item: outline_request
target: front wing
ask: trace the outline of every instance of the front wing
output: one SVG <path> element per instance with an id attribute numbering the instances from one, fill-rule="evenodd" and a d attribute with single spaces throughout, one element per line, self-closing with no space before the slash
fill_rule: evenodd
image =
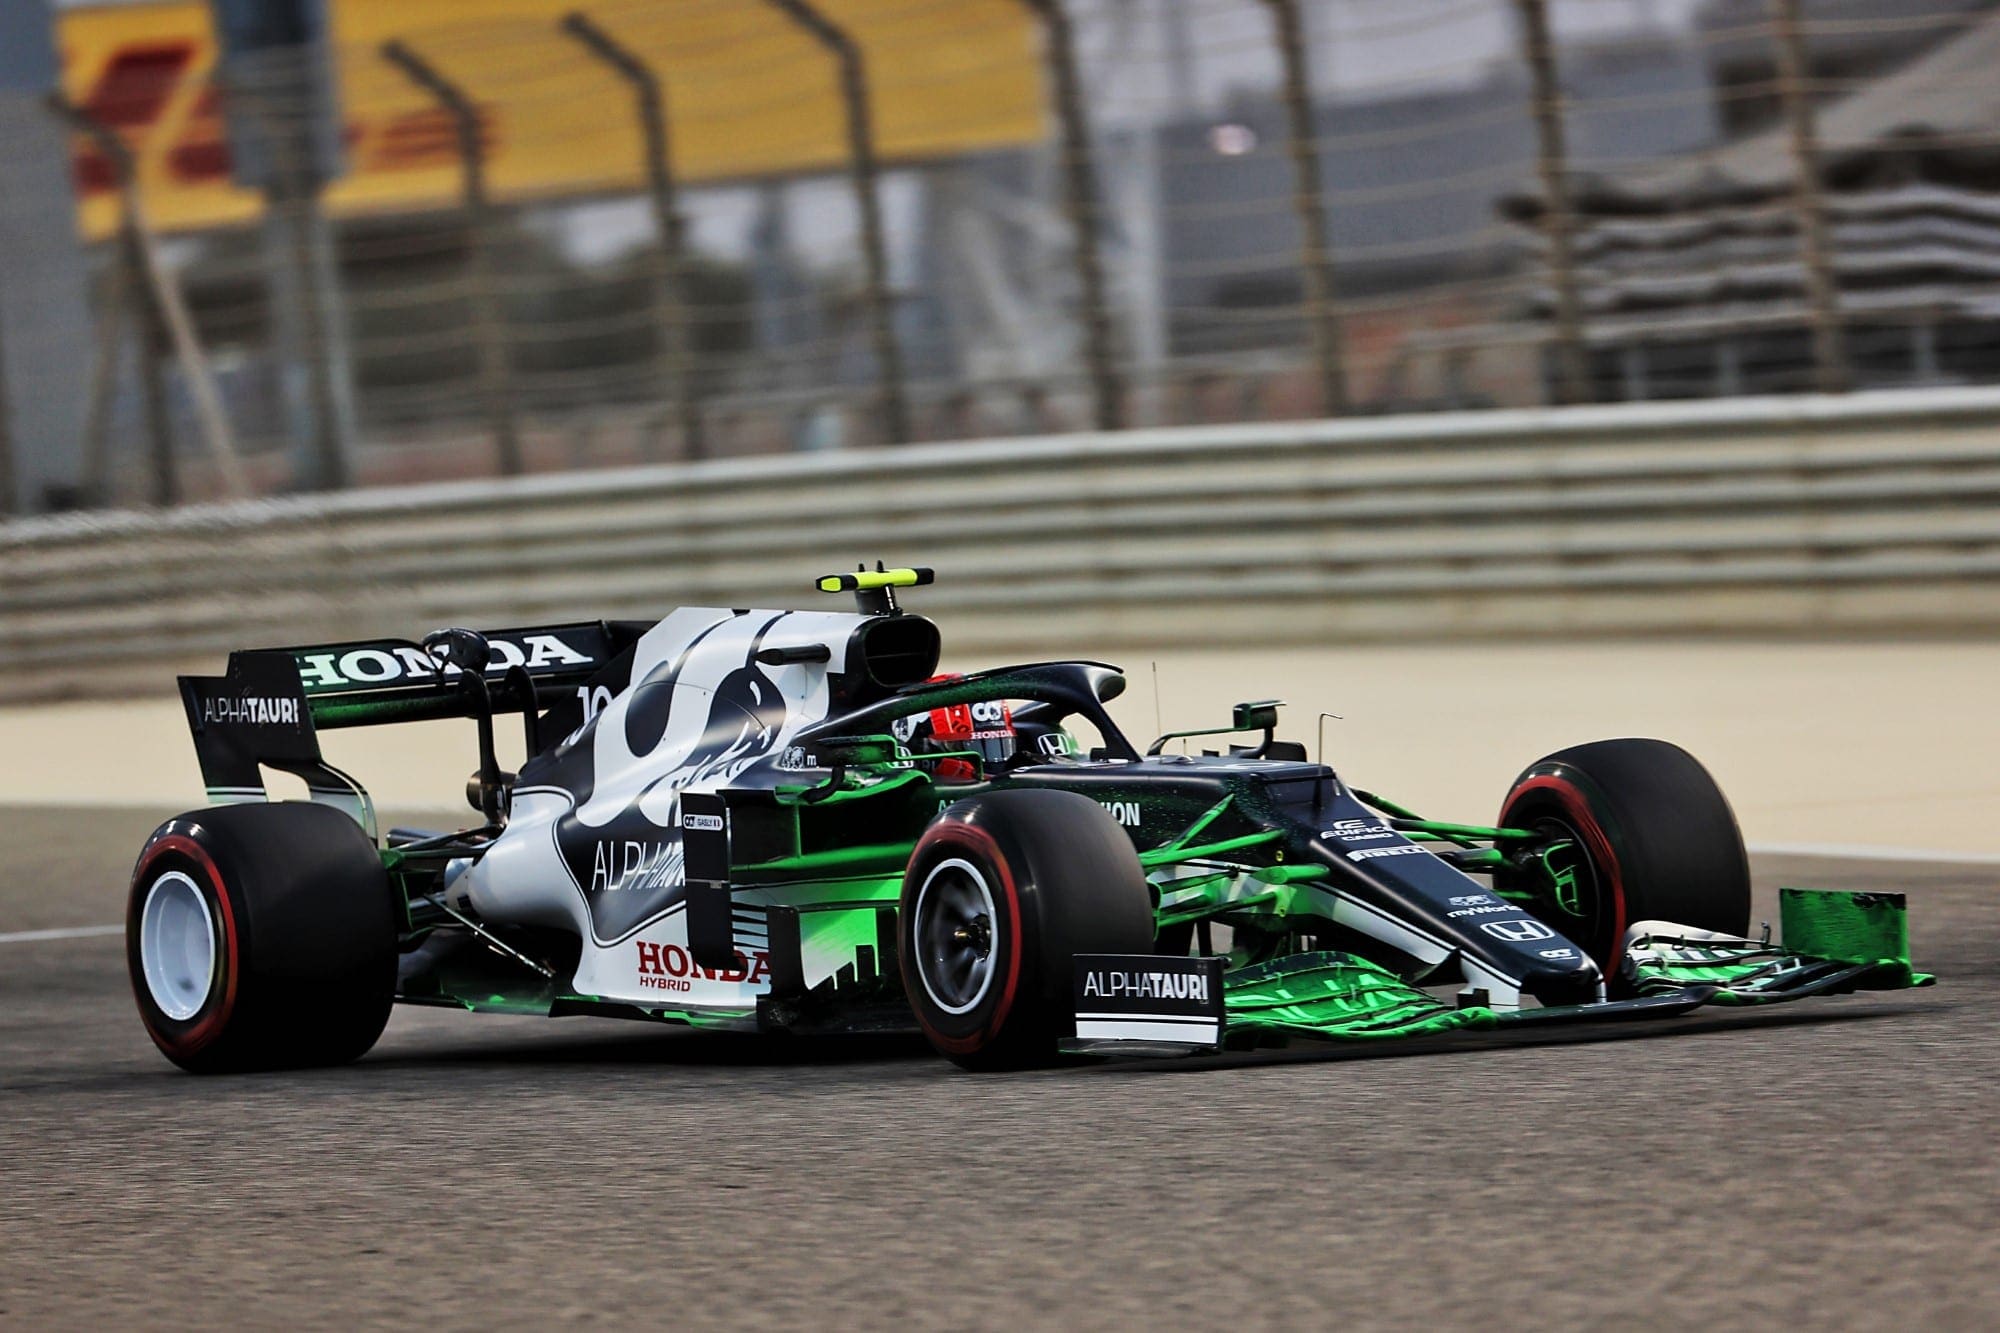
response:
<path id="1" fill-rule="evenodd" d="M 1707 1005 L 1769 1005 L 1813 996 L 1929 985 L 1935 979 L 1911 968 L 1903 895 L 1786 889 L 1780 893 L 1782 944 L 1734 937 L 1663 922 L 1641 922 L 1628 931 L 1619 976 L 1622 998 L 1577 1005 L 1504 1011 L 1477 1004 L 1454 1006 L 1372 962 L 1338 951 L 1311 952 L 1229 972 L 1211 992 L 1195 974 L 1220 960 L 1079 959 L 1076 1036 L 1066 1048 L 1087 1053 L 1151 1055 L 1286 1044 L 1296 1039 L 1336 1041 L 1384 1040 L 1540 1023 L 1673 1017 Z M 1104 1002 L 1085 988 L 1108 983 L 1135 988 L 1142 994 L 1125 1001 L 1117 1023 L 1105 1023 Z"/>

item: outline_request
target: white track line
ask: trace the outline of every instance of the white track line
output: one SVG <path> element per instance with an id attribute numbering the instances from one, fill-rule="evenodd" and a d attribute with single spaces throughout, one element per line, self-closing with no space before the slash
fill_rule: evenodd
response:
<path id="1" fill-rule="evenodd" d="M 37 930 L 4 934 L 0 934 L 0 945 L 9 944 L 97 937 L 124 933 L 126 926 L 121 925 L 102 925 L 72 928 Z"/>
<path id="2" fill-rule="evenodd" d="M 1929 862 L 1948 865 L 2000 865 L 2000 854 L 1864 845 L 1778 843 L 1752 843 L 1746 849 L 1754 854 L 1799 856 L 1831 859 L 1891 862 Z"/>

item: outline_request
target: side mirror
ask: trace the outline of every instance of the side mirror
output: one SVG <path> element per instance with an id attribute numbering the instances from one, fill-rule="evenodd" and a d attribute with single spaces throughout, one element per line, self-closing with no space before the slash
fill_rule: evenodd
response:
<path id="1" fill-rule="evenodd" d="M 831 771 L 826 783 L 801 793 L 800 799 L 809 804 L 815 804 L 832 796 L 843 787 L 849 767 L 882 767 L 902 758 L 898 742 L 893 736 L 885 734 L 822 737 L 811 743 L 816 762 Z"/>
<path id="2" fill-rule="evenodd" d="M 490 662 L 491 650 L 487 639 L 477 631 L 465 628 L 450 627 L 436 630 L 425 636 L 421 645 L 425 654 L 442 666 L 452 666 L 464 671 L 483 673 Z"/>
<path id="3" fill-rule="evenodd" d="M 1146 753 L 1150 757 L 1159 755 L 1169 740 L 1252 731 L 1262 731 L 1263 739 L 1257 746 L 1246 749 L 1233 749 L 1232 752 L 1254 757 L 1262 756 L 1271 745 L 1283 700 L 1264 700 L 1238 703 L 1233 707 L 1230 727 L 1168 733 L 1155 740 Z"/>
<path id="4" fill-rule="evenodd" d="M 1232 729 L 1239 731 L 1272 731 L 1276 727 L 1283 702 L 1278 699 L 1237 703 L 1232 710 Z"/>

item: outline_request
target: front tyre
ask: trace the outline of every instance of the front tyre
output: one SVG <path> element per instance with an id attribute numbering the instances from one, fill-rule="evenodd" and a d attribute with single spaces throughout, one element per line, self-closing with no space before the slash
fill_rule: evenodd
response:
<path id="1" fill-rule="evenodd" d="M 150 1037 L 170 1061 L 194 1073 L 216 1073 L 343 1064 L 367 1052 L 386 1025 L 396 980 L 397 920 L 393 892 L 375 846 L 352 819 L 331 807 L 296 803 L 217 807 L 171 819 L 152 835 L 138 861 L 128 899 L 127 952 L 135 999 Z"/>
<path id="2" fill-rule="evenodd" d="M 1548 834 L 1531 866 L 1501 875 L 1499 886 L 1529 894 L 1532 909 L 1553 927 L 1583 944 L 1608 975 L 1618 967 L 1625 929 L 1639 920 L 1663 920 L 1733 935 L 1746 933 L 1751 915 L 1751 876 L 1740 832 L 1726 798 L 1706 769 L 1685 750 L 1657 739 L 1616 739 L 1576 746 L 1551 754 L 1522 772 L 1503 804 L 1498 825 Z"/>
<path id="3" fill-rule="evenodd" d="M 1149 954 L 1154 948 L 1152 893 L 1128 837 L 1096 802 L 1072 792 L 1010 789 L 971 797 L 948 808 L 919 839 L 906 872 L 898 920 L 901 969 L 915 1017 L 933 1046 L 962 1067 L 981 1071 L 1050 1063 L 1069 1020 L 1074 955 L 1092 953 Z"/>

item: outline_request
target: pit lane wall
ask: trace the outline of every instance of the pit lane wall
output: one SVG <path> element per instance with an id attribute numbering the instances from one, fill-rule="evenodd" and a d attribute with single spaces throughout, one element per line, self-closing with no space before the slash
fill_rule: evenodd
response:
<path id="1" fill-rule="evenodd" d="M 176 669 L 216 665 L 235 646 L 420 633 L 430 626 L 655 615 L 677 604 L 811 605 L 810 576 L 878 557 L 937 566 L 941 581 L 913 599 L 946 625 L 953 657 L 1208 650 L 1233 644 L 1305 647 L 1463 640 L 1575 643 L 1643 637 L 2000 637 L 2000 391 L 1928 390 L 1895 393 L 1125 432 L 569 474 L 143 513 L 64 516 L 0 526 L 0 703 L 162 694 Z"/>

